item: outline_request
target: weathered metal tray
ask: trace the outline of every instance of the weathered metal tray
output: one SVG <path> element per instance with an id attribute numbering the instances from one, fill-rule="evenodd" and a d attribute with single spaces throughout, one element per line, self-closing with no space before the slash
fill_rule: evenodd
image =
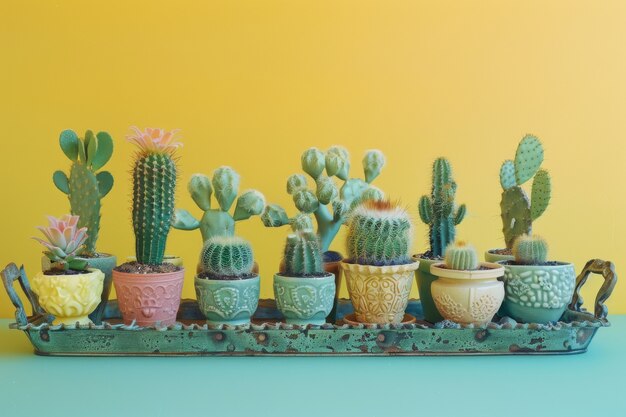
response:
<path id="1" fill-rule="evenodd" d="M 520 324 L 506 317 L 482 327 L 460 325 L 446 321 L 432 325 L 424 321 L 420 302 L 412 299 L 406 312 L 418 318 L 417 323 L 404 325 L 363 325 L 353 326 L 342 324 L 342 318 L 353 310 L 349 300 L 341 300 L 338 309 L 338 325 L 330 325 L 301 327 L 280 322 L 281 316 L 272 300 L 262 300 L 250 326 L 207 326 L 194 300 L 183 300 L 176 325 L 163 328 L 130 326 L 122 325 L 116 301 L 110 302 L 105 312 L 102 325 L 76 326 L 51 325 L 49 316 L 42 310 L 30 288 L 24 269 L 11 264 L 2 272 L 3 281 L 16 310 L 16 322 L 10 327 L 24 331 L 38 355 L 85 356 L 114 356 L 263 355 L 367 355 L 375 356 L 398 355 L 453 355 L 568 354 L 585 352 L 598 328 L 609 326 L 605 303 L 615 284 L 616 278 L 613 263 L 592 259 L 577 278 L 575 294 L 572 302 L 560 321 L 552 324 Z M 580 290 L 591 272 L 603 275 L 604 281 L 595 302 L 595 315 L 583 310 Z M 13 286 L 14 281 L 19 282 L 33 309 L 33 315 L 28 318 Z"/>

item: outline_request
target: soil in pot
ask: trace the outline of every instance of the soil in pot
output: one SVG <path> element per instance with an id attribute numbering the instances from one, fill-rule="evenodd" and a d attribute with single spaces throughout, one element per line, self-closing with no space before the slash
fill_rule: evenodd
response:
<path id="1" fill-rule="evenodd" d="M 169 263 L 163 263 L 159 265 L 152 265 L 142 264 L 135 261 L 127 262 L 118 266 L 113 270 L 120 272 L 134 274 L 155 274 L 170 273 L 179 271 L 183 268 Z"/>

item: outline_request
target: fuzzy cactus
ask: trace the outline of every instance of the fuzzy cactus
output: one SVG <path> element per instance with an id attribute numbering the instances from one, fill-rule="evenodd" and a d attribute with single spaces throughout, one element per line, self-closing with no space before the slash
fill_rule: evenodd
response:
<path id="1" fill-rule="evenodd" d="M 433 164 L 432 185 L 431 196 L 423 195 L 418 204 L 420 219 L 429 226 L 430 254 L 433 258 L 438 258 L 443 256 L 448 245 L 455 240 L 456 231 L 455 226 L 461 223 L 466 213 L 466 206 L 463 204 L 457 207 L 455 203 L 455 195 L 457 186 L 452 177 L 452 172 L 450 164 L 448 160 L 444 158 L 437 158 Z"/>
<path id="2" fill-rule="evenodd" d="M 450 269 L 457 270 L 476 270 L 479 266 L 479 262 L 477 252 L 473 246 L 461 241 L 455 243 L 451 243 L 446 249 L 444 258 L 445 266 Z"/>
<path id="3" fill-rule="evenodd" d="M 88 239 L 87 228 L 78 226 L 80 222 L 79 216 L 65 215 L 60 218 L 56 218 L 48 215 L 49 227 L 37 227 L 43 234 L 46 238 L 46 240 L 34 237 L 33 238 L 46 247 L 45 255 L 51 262 L 51 270 L 56 271 L 72 270 L 81 271 L 87 267 L 87 261 L 75 258 L 83 248 L 85 243 Z"/>
<path id="4" fill-rule="evenodd" d="M 252 248 L 250 244 L 247 240 L 233 236 L 214 236 L 205 242 L 201 254 L 200 262 L 204 271 L 210 277 L 216 279 L 240 279 L 250 275 L 252 272 L 254 264 L 254 260 Z"/>
<path id="5" fill-rule="evenodd" d="M 536 136 L 526 135 L 518 145 L 514 161 L 508 160 L 503 163 L 500 170 L 500 181 L 503 191 L 501 201 L 501 216 L 503 224 L 503 232 L 507 248 L 512 249 L 514 242 L 520 235 L 532 233 L 532 222 L 541 216 L 548 206 L 551 195 L 551 180 L 548 172 L 540 168 L 543 161 L 544 153 L 542 144 Z M 521 186 L 532 178 L 533 180 L 530 200 Z"/>
<path id="6" fill-rule="evenodd" d="M 101 199 L 109 193 L 114 183 L 113 176 L 107 171 L 98 172 L 111 158 L 113 150 L 113 142 L 110 135 L 106 132 L 99 132 L 95 135 L 90 129 L 86 132 L 84 138 L 79 138 L 73 130 L 64 130 L 60 135 L 60 146 L 65 155 L 72 161 L 69 178 L 63 171 L 57 170 L 53 175 L 53 182 L 58 189 L 68 196 L 72 214 L 79 217 L 79 228 L 86 227 L 90 232 L 83 249 L 85 255 L 93 255 L 96 251 L 96 244 L 99 234 Z"/>
<path id="7" fill-rule="evenodd" d="M 525 234 L 520 236 L 515 240 L 512 251 L 515 258 L 515 262 L 519 264 L 534 265 L 539 265 L 547 262 L 548 244 L 544 239 L 536 235 L 529 235 Z"/>
<path id="8" fill-rule="evenodd" d="M 324 152 L 316 148 L 307 149 L 301 156 L 301 165 L 304 172 L 310 176 L 315 186 L 310 188 L 306 177 L 301 174 L 294 174 L 287 179 L 287 192 L 291 195 L 295 205 L 300 214 L 314 214 L 317 225 L 317 234 L 320 240 L 322 252 L 327 253 L 332 242 L 351 211 L 363 201 L 372 200 L 381 200 L 385 197 L 381 191 L 370 184 L 380 173 L 385 164 L 385 158 L 381 151 L 375 150 L 368 151 L 362 161 L 365 179 L 349 178 L 350 164 L 350 157 L 347 150 L 339 146 L 334 146 Z M 299 222 L 294 222 L 282 207 L 275 204 L 267 206 L 261 217 L 266 227 L 279 227 L 289 224 L 294 228 L 300 226 Z M 337 178 L 343 182 L 340 189 L 332 178 Z"/>
<path id="9" fill-rule="evenodd" d="M 133 126 L 134 134 L 127 137 L 130 142 L 136 144 L 139 148 L 132 172 L 133 178 L 133 202 L 132 211 L 133 225 L 136 241 L 136 260 L 142 264 L 157 265 L 162 264 L 167 239 L 174 212 L 175 189 L 177 180 L 177 168 L 173 153 L 183 144 L 174 141 L 176 132 L 157 129 L 147 128 L 144 132 Z"/>
<path id="10" fill-rule="evenodd" d="M 204 213 L 199 221 L 189 211 L 182 209 L 176 210 L 172 225 L 175 229 L 184 230 L 193 230 L 200 229 L 203 243 L 215 236 L 234 236 L 235 222 L 248 219 L 254 215 L 260 215 L 265 207 L 265 198 L 259 191 L 253 190 L 245 191 L 237 199 L 240 177 L 231 167 L 223 166 L 214 171 L 212 179 L 202 174 L 194 174 L 189 181 L 188 189 L 195 203 Z M 212 208 L 211 200 L 212 195 L 217 200 L 218 208 Z M 236 197 L 237 202 L 232 216 L 229 212 Z"/>
<path id="11" fill-rule="evenodd" d="M 319 240 L 316 234 L 310 230 L 299 230 L 288 236 L 285 247 L 284 254 L 284 275 L 291 277 L 306 277 L 325 276 L 322 260 L 322 254 Z"/>
<path id="12" fill-rule="evenodd" d="M 379 266 L 390 265 L 398 265 L 410 263 L 410 252 L 412 240 L 412 224 L 408 213 L 403 209 L 387 201 L 367 201 L 355 208 L 350 217 L 347 239 L 347 251 L 350 260 L 358 264 Z"/>

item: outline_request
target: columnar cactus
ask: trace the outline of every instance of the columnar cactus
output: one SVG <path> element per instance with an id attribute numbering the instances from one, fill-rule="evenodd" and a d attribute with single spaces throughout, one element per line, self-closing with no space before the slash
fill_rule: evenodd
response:
<path id="1" fill-rule="evenodd" d="M 515 240 L 512 251 L 515 258 L 516 263 L 530 265 L 539 265 L 547 262 L 548 244 L 544 239 L 536 235 L 530 235 L 524 234 Z"/>
<path id="2" fill-rule="evenodd" d="M 433 258 L 438 258 L 443 256 L 448 245 L 455 240 L 456 231 L 454 227 L 462 222 L 466 212 L 466 206 L 463 204 L 457 207 L 455 203 L 455 195 L 457 186 L 452 177 L 452 172 L 450 164 L 448 160 L 444 158 L 437 158 L 433 164 L 432 187 L 431 196 L 423 195 L 418 204 L 420 219 L 429 226 L 430 254 Z"/>
<path id="3" fill-rule="evenodd" d="M 320 243 L 316 234 L 311 230 L 298 230 L 288 236 L 285 247 L 284 254 L 284 262 L 285 266 L 284 275 L 291 277 L 309 277 L 322 276 L 325 274 L 322 261 L 322 255 Z"/>
<path id="4" fill-rule="evenodd" d="M 204 242 L 215 236 L 234 236 L 235 222 L 247 219 L 254 215 L 260 215 L 265 207 L 265 198 L 259 191 L 253 190 L 246 191 L 238 197 L 234 212 L 231 216 L 229 211 L 238 193 L 240 176 L 230 167 L 224 166 L 215 170 L 211 181 L 206 175 L 196 174 L 191 177 L 188 185 L 188 189 L 194 201 L 204 213 L 201 220 L 197 220 L 191 213 L 183 209 L 176 210 L 172 225 L 175 229 L 184 230 L 195 230 L 199 228 Z M 211 208 L 211 198 L 213 194 L 218 203 L 218 208 Z"/>
<path id="5" fill-rule="evenodd" d="M 53 182 L 58 189 L 69 197 L 71 213 L 79 217 L 79 228 L 86 227 L 90 232 L 83 249 L 85 255 L 91 255 L 96 254 L 96 244 L 99 234 L 101 199 L 109 193 L 113 186 L 114 181 L 112 175 L 106 171 L 96 172 L 108 162 L 112 155 L 113 149 L 113 143 L 110 135 L 106 132 L 99 132 L 95 135 L 90 129 L 86 132 L 84 138 L 79 138 L 73 130 L 64 130 L 60 136 L 60 146 L 64 153 L 72 162 L 69 178 L 63 171 L 57 170 L 53 175 Z"/>
<path id="6" fill-rule="evenodd" d="M 347 252 L 351 262 L 366 265 L 382 266 L 387 265 L 398 265 L 410 263 L 410 251 L 412 240 L 412 224 L 408 213 L 403 209 L 387 201 L 367 201 L 353 210 L 349 222 L 347 241 Z"/>
<path id="7" fill-rule="evenodd" d="M 78 227 L 79 221 L 79 216 L 65 215 L 60 218 L 48 216 L 49 223 L 49 227 L 37 227 L 43 234 L 47 240 L 37 238 L 33 238 L 46 247 L 44 254 L 51 262 L 51 270 L 55 271 L 73 270 L 82 271 L 88 266 L 86 261 L 82 259 L 76 259 L 77 254 L 83 249 L 84 245 L 88 238 L 86 227 Z"/>
<path id="8" fill-rule="evenodd" d="M 253 252 L 250 244 L 247 240 L 233 236 L 214 236 L 205 242 L 201 254 L 201 264 L 204 272 L 214 279 L 239 279 L 244 278 L 252 273 L 254 262 Z"/>
<path id="9" fill-rule="evenodd" d="M 540 169 L 544 155 L 543 146 L 537 137 L 527 134 L 518 145 L 514 161 L 508 160 L 503 163 L 500 170 L 500 182 L 503 189 L 501 204 L 501 216 L 503 224 L 503 231 L 507 248 L 512 249 L 514 242 L 520 235 L 532 233 L 532 222 L 541 216 L 548 206 L 551 195 L 551 179 L 549 174 L 546 170 Z M 533 181 L 530 200 L 521 186 L 533 177 Z"/>
<path id="10" fill-rule="evenodd" d="M 448 246 L 445 252 L 444 262 L 447 268 L 455 270 L 476 270 L 479 266 L 478 256 L 474 247 L 461 241 L 453 243 Z"/>
<path id="11" fill-rule="evenodd" d="M 363 166 L 365 179 L 349 178 L 350 158 L 347 150 L 339 146 L 333 146 L 328 151 L 324 152 L 316 148 L 310 148 L 301 155 L 301 163 L 303 171 L 311 177 L 315 183 L 315 188 L 309 188 L 307 178 L 301 174 L 294 174 L 287 179 L 287 191 L 292 197 L 295 205 L 301 214 L 314 214 L 317 225 L 317 232 L 323 253 L 328 252 L 331 244 L 348 215 L 350 211 L 363 201 L 384 199 L 382 191 L 370 184 L 379 175 L 385 163 L 384 155 L 378 150 L 369 150 L 363 159 Z M 285 210 L 280 205 L 270 204 L 266 208 L 261 217 L 266 227 L 278 227 L 290 224 L 294 230 L 303 230 L 298 228 L 303 225 L 295 221 L 296 217 L 290 219 Z M 335 177 L 344 182 L 340 189 L 331 178 Z"/>
<path id="12" fill-rule="evenodd" d="M 177 179 L 177 168 L 173 153 L 183 144 L 174 141 L 176 131 L 170 131 L 148 128 L 143 132 L 134 126 L 135 135 L 127 136 L 128 141 L 136 144 L 140 150 L 137 155 L 132 172 L 133 178 L 133 205 L 132 209 L 133 225 L 136 241 L 136 259 L 140 264 L 158 265 L 162 263 L 168 234 L 174 211 L 175 190 Z"/>

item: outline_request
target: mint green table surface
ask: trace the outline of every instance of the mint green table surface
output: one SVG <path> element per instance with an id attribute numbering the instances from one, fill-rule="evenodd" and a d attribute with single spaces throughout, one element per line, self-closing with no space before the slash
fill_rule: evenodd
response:
<path id="1" fill-rule="evenodd" d="M 89 416 L 125 417 L 134 416 L 294 416 L 379 416 L 383 417 L 426 416 L 484 417 L 488 416 L 585 417 L 626 416 L 626 316 L 611 316 L 612 328 L 600 328 L 587 353 L 561 356 L 391 357 L 275 357 L 69 358 L 35 356 L 23 332 L 7 329 L 10 320 L 0 319 L 0 417 Z"/>

